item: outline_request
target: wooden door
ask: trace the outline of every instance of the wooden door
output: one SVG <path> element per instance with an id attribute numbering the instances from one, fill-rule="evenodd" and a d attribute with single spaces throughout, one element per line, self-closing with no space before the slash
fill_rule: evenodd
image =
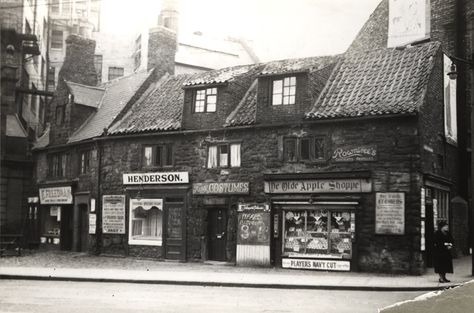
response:
<path id="1" fill-rule="evenodd" d="M 184 229 L 185 225 L 184 210 L 184 204 L 170 203 L 166 205 L 166 225 L 165 254 L 165 259 L 181 260 L 185 260 L 185 242 Z"/>
<path id="2" fill-rule="evenodd" d="M 425 229 L 425 239 L 426 263 L 427 267 L 432 267 L 433 265 L 433 245 L 434 225 L 435 227 L 434 222 L 433 205 L 431 204 L 426 204 L 426 208 Z"/>
<path id="3" fill-rule="evenodd" d="M 89 222 L 88 217 L 89 217 L 88 212 L 88 206 L 85 204 L 80 204 L 79 207 L 79 237 L 80 241 L 79 246 L 79 251 L 84 252 L 88 251 Z"/>
<path id="4" fill-rule="evenodd" d="M 226 239 L 227 235 L 226 231 L 227 227 L 227 214 L 226 210 L 221 208 L 211 209 L 208 212 L 208 234 L 209 242 L 208 253 L 208 257 L 210 260 L 221 261 L 226 261 Z"/>
<path id="5" fill-rule="evenodd" d="M 60 211 L 60 246 L 61 250 L 68 250 L 68 251 L 72 249 L 73 229 L 73 209 L 71 205 L 62 205 Z"/>

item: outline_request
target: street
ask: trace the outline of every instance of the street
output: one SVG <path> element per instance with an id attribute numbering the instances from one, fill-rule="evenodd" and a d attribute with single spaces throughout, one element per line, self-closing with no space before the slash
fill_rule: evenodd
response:
<path id="1" fill-rule="evenodd" d="M 353 313 L 374 312 L 378 309 L 399 301 L 415 298 L 425 292 L 382 292 L 282 289 L 212 287 L 140 284 L 45 281 L 11 280 L 0 280 L 0 312 L 66 312 L 70 313 L 83 312 L 194 312 L 247 312 L 296 312 L 301 313 L 308 312 L 315 313 L 348 312 Z"/>

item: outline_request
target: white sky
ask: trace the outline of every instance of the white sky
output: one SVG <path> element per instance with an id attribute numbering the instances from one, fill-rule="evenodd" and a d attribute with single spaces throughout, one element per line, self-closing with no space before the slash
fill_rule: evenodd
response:
<path id="1" fill-rule="evenodd" d="M 345 51 L 362 26 L 381 0 L 180 0 L 179 32 L 186 32 L 200 31 L 207 35 L 243 37 L 251 41 L 255 51 L 262 61 L 276 59 L 335 54 Z M 102 31 L 127 32 L 136 32 L 141 29 L 155 25 L 160 11 L 161 0 L 102 0 Z"/>

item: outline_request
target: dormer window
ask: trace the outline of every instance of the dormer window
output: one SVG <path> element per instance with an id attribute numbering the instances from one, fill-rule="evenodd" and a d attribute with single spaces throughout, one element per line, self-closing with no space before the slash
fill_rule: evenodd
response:
<path id="1" fill-rule="evenodd" d="M 273 80 L 272 97 L 272 105 L 286 105 L 295 104 L 296 88 L 296 79 L 295 75 L 290 77 L 286 77 L 281 79 Z"/>
<path id="2" fill-rule="evenodd" d="M 195 97 L 194 108 L 194 112 L 198 113 L 205 112 L 216 112 L 217 94 L 217 88 L 208 88 L 206 89 L 202 89 L 196 90 Z"/>

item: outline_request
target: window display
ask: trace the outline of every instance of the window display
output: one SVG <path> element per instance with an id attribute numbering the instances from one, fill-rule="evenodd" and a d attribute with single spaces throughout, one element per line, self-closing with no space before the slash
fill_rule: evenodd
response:
<path id="1" fill-rule="evenodd" d="M 350 258 L 352 253 L 352 241 L 355 228 L 355 214 L 347 210 L 301 209 L 293 209 L 289 210 L 283 210 L 283 255 L 287 256 L 341 258 Z"/>

